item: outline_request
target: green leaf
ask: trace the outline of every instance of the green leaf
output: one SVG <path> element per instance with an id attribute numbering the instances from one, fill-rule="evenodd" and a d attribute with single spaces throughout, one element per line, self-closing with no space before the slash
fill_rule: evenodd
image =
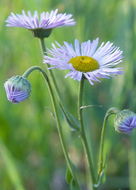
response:
<path id="1" fill-rule="evenodd" d="M 66 170 L 66 173 L 65 178 L 67 183 L 70 184 L 72 183 L 73 177 L 68 167 Z"/>
<path id="2" fill-rule="evenodd" d="M 61 109 L 65 117 L 67 122 L 72 130 L 77 131 L 79 131 L 80 127 L 80 124 L 77 118 L 75 118 L 72 114 L 67 111 L 66 110 L 60 103 L 60 105 Z"/>
<path id="3" fill-rule="evenodd" d="M 73 190 L 79 190 L 79 186 L 78 185 L 74 179 L 73 178 L 70 185 L 70 189 Z"/>
<path id="4" fill-rule="evenodd" d="M 70 186 L 70 189 L 73 190 L 79 190 L 79 186 L 78 185 L 74 179 L 68 167 L 66 170 L 65 180 L 66 179 L 67 184 L 71 185 Z"/>
<path id="5" fill-rule="evenodd" d="M 98 188 L 103 180 L 103 178 L 105 174 L 104 168 L 99 175 L 98 178 L 96 185 L 95 183 L 94 186 L 96 188 Z"/>

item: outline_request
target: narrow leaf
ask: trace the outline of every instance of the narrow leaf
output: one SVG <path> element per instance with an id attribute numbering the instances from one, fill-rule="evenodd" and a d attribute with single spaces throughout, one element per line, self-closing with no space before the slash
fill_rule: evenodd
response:
<path id="1" fill-rule="evenodd" d="M 71 183 L 73 179 L 73 177 L 68 167 L 66 170 L 66 173 L 65 178 L 67 183 L 70 184 L 71 184 Z"/>
<path id="2" fill-rule="evenodd" d="M 67 184 L 71 185 L 70 186 L 70 190 L 79 190 L 79 186 L 78 185 L 74 179 L 69 169 L 70 168 L 67 168 L 65 177 Z"/>
<path id="3" fill-rule="evenodd" d="M 74 179 L 73 178 L 70 185 L 70 189 L 73 190 L 79 190 L 79 187 Z"/>
<path id="4" fill-rule="evenodd" d="M 78 120 L 77 121 L 77 117 L 76 119 L 72 114 L 67 111 L 66 112 L 66 108 L 65 110 L 64 107 L 60 104 L 61 109 L 65 117 L 67 122 L 71 128 L 72 130 L 77 131 L 79 130 L 80 126 L 80 124 Z"/>

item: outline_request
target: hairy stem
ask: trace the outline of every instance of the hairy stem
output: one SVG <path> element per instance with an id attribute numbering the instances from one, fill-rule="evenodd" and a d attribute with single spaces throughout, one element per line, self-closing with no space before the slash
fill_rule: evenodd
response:
<path id="1" fill-rule="evenodd" d="M 81 127 L 81 135 L 82 141 L 87 157 L 88 160 L 90 173 L 91 177 L 92 185 L 93 189 L 96 189 L 94 185 L 95 183 L 95 176 L 93 164 L 91 153 L 89 149 L 89 145 L 88 144 L 86 135 L 83 121 L 83 115 L 82 110 L 84 109 L 81 109 L 83 96 L 84 79 L 84 78 L 83 77 L 80 83 L 79 93 L 78 106 L 78 114 Z"/>
<path id="2" fill-rule="evenodd" d="M 59 99 L 60 96 L 60 93 L 56 82 L 55 78 L 51 69 L 47 69 L 49 68 L 49 65 L 47 64 L 45 64 L 48 72 L 49 73 L 49 77 L 50 77 L 53 83 L 56 93 Z M 41 47 L 42 49 L 43 55 L 47 55 L 46 46 L 45 45 L 44 38 L 40 38 Z"/>
<path id="3" fill-rule="evenodd" d="M 104 119 L 102 127 L 100 142 L 99 155 L 98 170 L 97 185 L 99 186 L 101 182 L 101 178 L 104 172 L 105 164 L 105 159 L 104 146 L 106 131 L 106 126 L 108 118 L 112 115 L 117 113 L 118 111 L 118 109 L 114 108 L 112 108 L 107 111 L 105 116 Z"/>
<path id="4" fill-rule="evenodd" d="M 51 98 L 54 111 L 57 124 L 57 127 L 58 131 L 61 144 L 63 151 L 66 161 L 68 167 L 71 173 L 71 174 L 79 188 L 80 190 L 80 187 L 79 187 L 77 179 L 75 174 L 74 171 L 71 161 L 70 161 L 66 145 L 63 134 L 62 129 L 61 123 L 60 122 L 59 115 L 57 107 L 56 101 L 52 87 L 49 79 L 47 75 L 43 69 L 38 66 L 34 66 L 30 68 L 22 75 L 22 76 L 26 78 L 30 75 L 29 74 L 35 70 L 37 70 L 41 72 L 44 78 L 47 83 L 50 95 Z"/>

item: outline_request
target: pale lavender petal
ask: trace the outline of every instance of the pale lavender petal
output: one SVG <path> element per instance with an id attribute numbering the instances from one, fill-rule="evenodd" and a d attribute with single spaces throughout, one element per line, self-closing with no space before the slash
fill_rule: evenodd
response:
<path id="1" fill-rule="evenodd" d="M 65 77 L 65 78 L 70 77 L 75 80 L 76 80 L 80 81 L 82 77 L 82 72 L 74 71 L 70 71 Z"/>
<path id="2" fill-rule="evenodd" d="M 97 47 L 99 42 L 99 38 L 95 38 L 97 39 L 93 40 L 91 44 L 89 45 L 91 45 L 89 55 L 90 57 L 93 56 L 94 53 Z"/>
<path id="3" fill-rule="evenodd" d="M 81 50 L 80 49 L 81 47 L 79 42 L 76 38 L 75 43 L 75 50 L 76 56 L 80 56 L 81 54 Z"/>
<path id="4" fill-rule="evenodd" d="M 32 14 L 30 11 L 26 12 L 23 9 L 22 14 L 17 14 L 11 13 L 7 19 L 6 22 L 6 26 L 13 27 L 20 27 L 33 30 L 36 29 L 50 29 L 58 27 L 66 26 L 70 26 L 75 25 L 75 23 L 74 19 L 73 19 L 71 14 L 65 14 L 67 13 L 62 14 L 58 13 L 58 9 L 54 10 L 49 13 L 50 12 L 43 12 L 40 14 L 36 11 Z"/>
<path id="5" fill-rule="evenodd" d="M 105 43 L 104 42 L 98 47 L 99 38 L 96 39 L 92 41 L 89 40 L 85 42 L 81 43 L 77 40 L 75 40 L 74 45 L 74 46 L 68 42 L 64 42 L 64 45 L 60 45 L 59 43 L 52 44 L 52 48 L 47 50 L 47 54 L 49 55 L 44 57 L 44 63 L 49 63 L 47 64 L 54 66 L 51 68 L 66 69 L 70 70 L 70 71 L 66 76 L 66 77 L 70 77 L 76 80 L 81 80 L 82 75 L 82 73 L 85 77 L 90 83 L 92 85 L 96 82 L 100 82 L 101 77 L 102 78 L 108 78 L 108 79 L 117 75 L 119 75 L 123 74 L 122 68 L 118 67 L 116 68 L 115 66 L 122 62 L 122 58 L 123 58 L 122 54 L 123 52 L 117 47 L 113 45 L 114 44 L 109 42 Z M 75 57 L 78 56 L 85 56 L 94 58 L 98 63 L 99 64 L 99 68 L 95 70 L 88 72 L 82 72 L 75 69 L 70 62 L 71 58 Z"/>
<path id="6" fill-rule="evenodd" d="M 119 131 L 125 133 L 129 134 L 135 127 L 136 129 L 136 115 L 134 116 L 128 117 L 125 119 L 123 120 L 125 121 L 122 121 L 119 127 Z"/>

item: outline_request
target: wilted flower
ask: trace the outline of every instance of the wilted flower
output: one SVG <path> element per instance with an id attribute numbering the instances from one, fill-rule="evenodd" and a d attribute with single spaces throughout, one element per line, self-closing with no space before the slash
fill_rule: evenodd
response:
<path id="1" fill-rule="evenodd" d="M 80 44 L 78 40 L 75 40 L 74 48 L 73 45 L 66 42 L 65 41 L 63 46 L 56 42 L 56 44 L 52 44 L 52 49 L 48 50 L 47 52 L 49 56 L 45 56 L 44 59 L 44 63 L 46 63 L 52 65 L 51 69 L 56 68 L 63 70 L 67 69 L 71 71 L 64 77 L 70 77 L 74 79 L 79 81 L 84 77 L 89 81 L 92 86 L 95 82 L 100 82 L 99 78 L 109 78 L 116 75 L 122 74 L 121 68 L 112 68 L 122 62 L 122 51 L 120 51 L 118 47 L 114 46 L 113 44 L 108 41 L 109 42 L 105 43 L 104 42 L 98 47 L 99 38 L 96 39 L 92 41 L 89 40 Z"/>
<path id="2" fill-rule="evenodd" d="M 23 9 L 22 14 L 18 14 L 12 13 L 10 14 L 6 21 L 8 27 L 20 27 L 28 29 L 34 32 L 35 37 L 43 38 L 49 36 L 53 28 L 65 26 L 70 26 L 75 24 L 75 22 L 71 14 L 65 14 L 67 13 L 61 14 L 63 13 L 58 13 L 58 9 L 54 10 L 50 11 L 52 12 L 42 12 L 40 15 L 36 10 L 33 15 L 29 10 L 27 13 L 26 13 Z"/>
<path id="3" fill-rule="evenodd" d="M 123 110 L 119 112 L 118 112 L 115 118 L 115 123 L 114 121 L 115 129 L 115 130 L 121 133 L 124 133 L 129 134 L 135 127 L 136 129 L 136 114 L 133 112 L 129 110 Z"/>
<path id="4" fill-rule="evenodd" d="M 27 79 L 21 76 L 14 76 L 12 77 L 5 82 L 4 85 L 8 100 L 13 103 L 19 103 L 23 101 L 29 97 L 31 92 L 31 85 Z"/>

